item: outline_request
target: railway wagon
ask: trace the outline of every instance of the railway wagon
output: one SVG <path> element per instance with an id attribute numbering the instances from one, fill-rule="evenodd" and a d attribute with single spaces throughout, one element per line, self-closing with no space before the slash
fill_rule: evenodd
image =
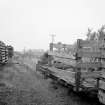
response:
<path id="1" fill-rule="evenodd" d="M 70 45 L 59 43 L 50 43 L 50 47 L 49 51 L 44 54 L 44 55 L 38 63 L 36 67 L 38 68 L 35 68 L 46 76 L 61 82 L 65 85 L 67 86 L 71 86 L 75 92 L 86 92 L 95 93 L 99 99 L 100 102 L 104 104 L 105 104 L 105 42 L 101 40 L 102 41 L 94 40 L 84 40 L 78 39 L 76 44 L 74 48 L 72 50 L 71 45 Z"/>

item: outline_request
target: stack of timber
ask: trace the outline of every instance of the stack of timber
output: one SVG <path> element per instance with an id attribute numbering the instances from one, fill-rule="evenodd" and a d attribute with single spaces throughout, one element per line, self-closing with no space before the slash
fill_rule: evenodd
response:
<path id="1" fill-rule="evenodd" d="M 4 42 L 0 41 L 0 65 L 3 65 L 8 63 L 9 58 L 12 58 L 13 54 L 13 47 L 11 46 L 7 46 Z"/>
<path id="2" fill-rule="evenodd" d="M 0 42 L 0 64 L 4 64 L 8 62 L 8 50 L 5 44 L 1 41 Z"/>

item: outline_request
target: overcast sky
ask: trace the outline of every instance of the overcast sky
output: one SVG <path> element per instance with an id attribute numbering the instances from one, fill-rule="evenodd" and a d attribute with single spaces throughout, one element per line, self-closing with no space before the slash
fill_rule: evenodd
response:
<path id="1" fill-rule="evenodd" d="M 6 44 L 10 44 L 14 46 L 15 50 L 23 50 L 24 46 L 27 49 L 31 48 L 34 49 L 48 49 L 48 44 L 51 40 L 51 34 L 56 34 L 55 41 L 57 42 L 59 41 L 70 44 L 74 42 L 76 39 L 81 38 L 85 38 L 85 35 L 89 26 L 91 28 L 97 29 L 101 27 L 101 25 L 105 24 L 105 0 L 0 0 L 0 40 L 4 41 Z"/>

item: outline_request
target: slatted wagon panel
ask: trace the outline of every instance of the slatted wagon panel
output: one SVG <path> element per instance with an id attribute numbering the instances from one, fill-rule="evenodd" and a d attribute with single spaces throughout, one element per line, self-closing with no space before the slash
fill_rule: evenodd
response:
<path id="1" fill-rule="evenodd" d="M 54 56 L 53 57 L 52 61 L 50 58 L 49 61 L 51 63 L 48 63 L 49 67 L 48 65 L 47 69 L 48 67 L 47 72 L 48 70 L 52 72 L 48 72 L 51 73 L 55 76 L 65 81 L 69 84 L 75 85 L 77 92 L 81 86 L 85 87 L 86 88 L 90 87 L 94 89 L 96 89 L 98 85 L 98 78 L 102 77 L 101 76 L 101 72 L 102 68 L 105 68 L 105 63 L 100 59 L 105 59 L 105 51 L 101 49 L 104 48 L 104 42 L 94 41 L 83 40 L 79 40 L 78 39 L 76 48 L 75 48 L 72 50 L 76 52 L 68 53 L 67 54 L 66 49 L 70 49 L 71 47 L 71 45 L 69 45 L 58 43 L 59 44 L 51 43 L 50 46 L 50 51 L 48 51 L 48 55 L 50 56 Z M 64 68 L 63 69 L 64 65 L 69 65 L 69 68 L 65 69 Z M 59 66 L 59 68 L 57 68 L 56 64 L 60 65 Z M 62 69 L 60 69 L 60 66 L 62 66 Z M 56 62 L 58 63 L 55 63 Z"/>

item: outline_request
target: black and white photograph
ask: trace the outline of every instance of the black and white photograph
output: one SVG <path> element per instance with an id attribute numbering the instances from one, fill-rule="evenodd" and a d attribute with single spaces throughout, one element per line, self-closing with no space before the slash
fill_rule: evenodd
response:
<path id="1" fill-rule="evenodd" d="M 0 105 L 105 105 L 105 12 L 105 0 L 0 0 Z"/>

